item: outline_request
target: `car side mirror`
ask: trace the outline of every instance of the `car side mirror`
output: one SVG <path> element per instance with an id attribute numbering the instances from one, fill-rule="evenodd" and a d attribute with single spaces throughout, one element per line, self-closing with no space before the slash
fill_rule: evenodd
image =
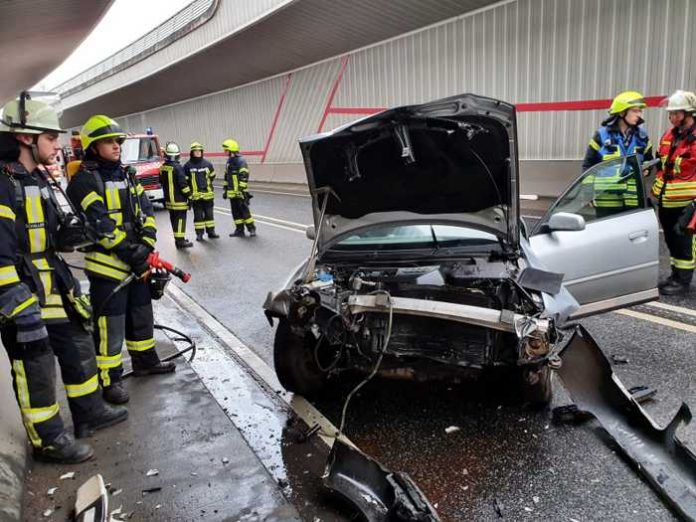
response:
<path id="1" fill-rule="evenodd" d="M 306 228 L 306 235 L 307 239 L 314 240 L 315 240 L 316 236 L 316 232 L 315 227 L 314 225 L 311 225 Z"/>
<path id="2" fill-rule="evenodd" d="M 585 229 L 586 225 L 584 218 L 580 215 L 566 212 L 559 212 L 552 215 L 547 223 L 549 231 L 581 231 Z"/>

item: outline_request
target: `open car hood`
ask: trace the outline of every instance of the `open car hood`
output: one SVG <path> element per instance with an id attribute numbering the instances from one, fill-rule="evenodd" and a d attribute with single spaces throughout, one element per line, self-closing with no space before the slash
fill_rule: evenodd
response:
<path id="1" fill-rule="evenodd" d="M 494 233 L 512 250 L 518 250 L 518 164 L 515 108 L 511 104 L 472 94 L 464 94 L 424 104 L 394 108 L 349 124 L 330 132 L 304 138 L 300 142 L 313 201 L 314 219 L 320 252 L 329 248 L 336 238 L 365 227 L 389 223 L 419 222 L 460 224 Z M 325 205 L 325 216 L 322 224 L 320 217 Z"/>

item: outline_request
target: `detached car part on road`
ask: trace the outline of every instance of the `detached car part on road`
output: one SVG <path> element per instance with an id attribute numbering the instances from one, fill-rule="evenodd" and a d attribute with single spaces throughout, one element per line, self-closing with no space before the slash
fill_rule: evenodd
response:
<path id="1" fill-rule="evenodd" d="M 284 289 L 268 296 L 264 307 L 269 320 L 279 319 L 275 340 L 275 367 L 280 381 L 288 390 L 307 395 L 319 393 L 330 379 L 345 370 L 371 371 L 379 361 L 381 373 L 426 378 L 465 371 L 512 370 L 527 402 L 545 405 L 551 398 L 549 365 L 555 362 L 565 320 L 655 299 L 657 295 L 658 253 L 658 224 L 643 191 L 641 168 L 635 156 L 608 161 L 589 170 L 571 185 L 531 232 L 519 216 L 519 178 L 515 106 L 493 99 L 467 94 L 421 105 L 393 109 L 300 141 L 312 197 L 314 227 L 307 232 L 315 241 L 309 259 L 292 275 Z M 594 203 L 607 189 L 600 181 L 612 175 L 621 187 L 636 186 L 637 202 L 607 211 Z"/>

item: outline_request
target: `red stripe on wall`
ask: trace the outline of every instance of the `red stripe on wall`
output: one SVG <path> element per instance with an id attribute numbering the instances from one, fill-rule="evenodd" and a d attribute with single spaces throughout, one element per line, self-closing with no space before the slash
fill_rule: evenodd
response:
<path id="1" fill-rule="evenodd" d="M 240 151 L 241 154 L 245 156 L 264 156 L 265 151 Z M 204 156 L 211 157 L 226 157 L 228 152 L 206 152 Z"/>
<path id="2" fill-rule="evenodd" d="M 349 56 L 343 56 L 341 67 L 332 87 L 328 98 L 325 107 L 322 118 L 319 125 L 317 132 L 321 132 L 327 119 L 332 106 L 333 101 L 347 66 L 349 60 Z"/>
<path id="3" fill-rule="evenodd" d="M 279 117 L 281 111 L 284 103 L 287 92 L 289 88 L 292 77 L 292 73 L 289 73 L 286 79 L 278 105 L 275 113 L 270 131 L 265 144 L 263 154 L 261 159 L 261 163 L 264 163 L 271 143 L 275 132 Z"/>
<path id="4" fill-rule="evenodd" d="M 519 103 L 516 106 L 517 112 L 545 112 L 568 111 L 601 110 L 608 109 L 612 101 L 611 99 L 603 99 L 599 100 L 590 100 L 547 102 Z M 370 115 L 386 110 L 385 108 L 367 107 L 330 107 L 327 111 L 329 114 Z M 645 98 L 646 104 L 650 107 L 659 107 L 666 96 L 652 96 Z"/>

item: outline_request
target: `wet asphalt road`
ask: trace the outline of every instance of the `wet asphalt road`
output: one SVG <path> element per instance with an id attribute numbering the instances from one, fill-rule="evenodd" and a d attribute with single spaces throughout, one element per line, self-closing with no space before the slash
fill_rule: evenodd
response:
<path id="1" fill-rule="evenodd" d="M 596 422 L 575 426 L 552 424 L 549 411 L 523 410 L 507 397 L 473 383 L 453 385 L 379 381 L 367 385 L 350 405 L 347 434 L 357 445 L 393 469 L 409 472 L 437 508 L 443 520 L 497 520 L 496 503 L 506 520 L 675 520 L 662 502 L 602 438 Z M 216 199 L 218 229 L 223 237 L 215 242 L 208 240 L 187 251 L 176 251 L 168 235 L 171 231 L 166 211 L 158 211 L 159 247 L 163 256 L 195 274 L 185 291 L 272 366 L 272 332 L 260 308 L 268 291 L 281 288 L 291 271 L 306 257 L 311 245 L 300 228 L 284 222 L 311 224 L 310 199 L 302 197 L 255 193 L 251 211 L 274 221 L 259 219 L 257 238 L 235 239 L 226 237 L 233 228 L 226 201 Z M 611 313 L 582 321 L 607 355 L 622 355 L 630 361 L 614 368 L 627 387 L 646 384 L 658 389 L 657 399 L 644 406 L 661 425 L 669 420 L 683 400 L 696 407 L 696 386 L 690 378 L 696 368 L 693 355 L 696 327 L 696 317 L 646 306 L 634 307 L 653 321 Z M 316 404 L 334 423 L 338 422 L 342 400 L 341 392 Z M 696 296 L 661 301 L 696 310 Z M 696 430 L 687 426 L 678 435 L 693 448 L 696 444 Z M 554 406 L 569 402 L 563 388 L 556 380 Z M 656 324 L 660 317 L 677 321 L 677 325 Z M 455 425 L 461 429 L 448 435 L 444 430 Z M 192 224 L 189 220 L 189 237 L 193 237 Z"/>

